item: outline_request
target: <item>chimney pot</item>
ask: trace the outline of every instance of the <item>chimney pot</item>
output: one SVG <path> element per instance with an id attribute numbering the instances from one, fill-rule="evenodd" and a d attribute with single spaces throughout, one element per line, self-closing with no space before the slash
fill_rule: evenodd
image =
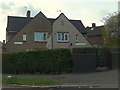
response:
<path id="1" fill-rule="evenodd" d="M 30 11 L 29 9 L 27 12 L 27 15 L 25 16 L 30 17 L 31 12 Z"/>

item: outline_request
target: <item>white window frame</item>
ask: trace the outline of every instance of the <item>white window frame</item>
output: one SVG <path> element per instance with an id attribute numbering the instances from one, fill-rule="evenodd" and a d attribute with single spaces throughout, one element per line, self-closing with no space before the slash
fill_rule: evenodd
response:
<path id="1" fill-rule="evenodd" d="M 63 33 L 65 32 L 59 33 L 58 31 L 57 36 L 57 41 L 60 42 L 68 42 L 69 40 L 69 33 Z M 66 37 L 67 35 L 67 39 L 66 41 Z"/>
<path id="2" fill-rule="evenodd" d="M 48 32 L 34 32 L 34 41 L 43 42 L 43 41 L 47 41 L 48 37 Z M 44 36 L 45 34 L 45 38 Z"/>
<path id="3" fill-rule="evenodd" d="M 26 41 L 27 39 L 27 35 L 25 34 L 23 34 L 23 41 Z"/>
<path id="4" fill-rule="evenodd" d="M 81 46 L 85 46 L 87 44 L 83 42 L 84 43 L 80 42 L 76 42 L 76 45 Z"/>

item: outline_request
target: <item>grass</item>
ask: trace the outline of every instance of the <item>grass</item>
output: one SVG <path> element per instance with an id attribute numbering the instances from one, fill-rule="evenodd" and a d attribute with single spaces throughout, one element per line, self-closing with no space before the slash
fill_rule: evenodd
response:
<path id="1" fill-rule="evenodd" d="M 5 84 L 11 84 L 24 85 L 54 85 L 61 84 L 64 82 L 60 80 L 54 80 L 41 78 L 37 78 L 33 77 L 35 78 L 31 77 L 14 77 L 8 78 L 7 76 L 3 76 L 2 79 L 2 83 Z"/>

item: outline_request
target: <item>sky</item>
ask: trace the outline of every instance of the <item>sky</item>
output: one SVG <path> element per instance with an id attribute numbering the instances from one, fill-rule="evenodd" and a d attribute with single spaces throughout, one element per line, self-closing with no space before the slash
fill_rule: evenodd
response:
<path id="1" fill-rule="evenodd" d="M 85 27 L 90 26 L 91 26 L 92 23 L 96 23 L 97 26 L 104 25 L 103 21 L 102 23 L 103 18 L 104 18 L 109 15 L 113 14 L 113 13 L 118 11 L 118 0 L 0 0 L 0 41 L 6 40 L 6 36 L 7 18 L 9 16 L 13 16 L 26 17 L 26 13 L 28 9 L 29 10 L 31 11 L 31 17 L 33 17 L 39 13 L 41 10 L 45 15 L 46 17 L 50 18 L 54 18 L 58 17 L 60 13 L 64 13 L 68 18 L 69 19 L 81 20 L 83 23 Z"/>

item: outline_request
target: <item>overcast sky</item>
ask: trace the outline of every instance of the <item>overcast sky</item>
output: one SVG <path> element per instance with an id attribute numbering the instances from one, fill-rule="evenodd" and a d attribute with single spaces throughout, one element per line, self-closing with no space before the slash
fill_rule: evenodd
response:
<path id="1" fill-rule="evenodd" d="M 31 11 L 32 17 L 34 16 L 41 11 L 47 16 L 45 17 L 52 18 L 56 18 L 61 12 L 64 13 L 69 19 L 73 19 L 82 20 L 83 23 L 85 27 L 87 26 L 91 26 L 91 23 L 96 23 L 97 26 L 103 25 L 103 22 L 100 21 L 106 16 L 117 11 L 118 11 L 118 0 L 0 0 L 0 41 L 3 41 L 3 39 L 6 39 L 6 34 L 7 20 L 7 16 L 20 16 L 25 17 L 26 15 L 26 11 L 29 10 Z M 60 13 L 59 11 L 60 9 L 61 11 Z"/>

